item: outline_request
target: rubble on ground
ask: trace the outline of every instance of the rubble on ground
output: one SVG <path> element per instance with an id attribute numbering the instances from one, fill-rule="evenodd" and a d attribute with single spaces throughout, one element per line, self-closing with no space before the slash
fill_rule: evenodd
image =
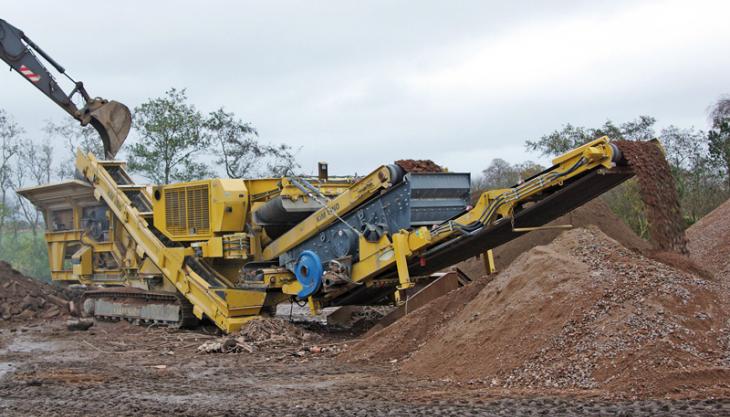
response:
<path id="1" fill-rule="evenodd" d="M 41 319 L 52 319 L 67 316 L 69 311 L 68 300 L 61 289 L 24 275 L 13 268 L 10 264 L 0 261 L 0 322 L 26 322 Z"/>
<path id="2" fill-rule="evenodd" d="M 239 332 L 216 340 L 205 342 L 198 347 L 198 351 L 204 353 L 233 353 L 246 352 L 251 353 L 258 350 L 265 349 L 290 348 L 299 348 L 306 343 L 311 344 L 316 343 L 319 339 L 318 335 L 307 331 L 280 318 L 261 317 L 252 320 L 243 326 Z"/>

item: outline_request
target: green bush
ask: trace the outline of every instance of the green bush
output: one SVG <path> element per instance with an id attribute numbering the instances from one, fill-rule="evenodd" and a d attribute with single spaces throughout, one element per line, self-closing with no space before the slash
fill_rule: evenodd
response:
<path id="1" fill-rule="evenodd" d="M 26 275 L 43 281 L 50 282 L 50 272 L 47 248 L 42 231 L 35 234 L 29 231 L 20 231 L 16 233 L 12 233 L 4 232 L 2 240 L 0 244 L 0 260 L 10 263 L 16 269 Z"/>

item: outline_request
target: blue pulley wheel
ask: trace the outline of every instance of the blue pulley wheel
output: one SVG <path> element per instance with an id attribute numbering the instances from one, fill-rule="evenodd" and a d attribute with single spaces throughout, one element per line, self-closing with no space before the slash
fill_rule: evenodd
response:
<path id="1" fill-rule="evenodd" d="M 294 273 L 302 288 L 297 294 L 299 298 L 305 298 L 316 292 L 320 287 L 322 282 L 321 278 L 324 273 L 322 263 L 319 257 L 314 251 L 306 250 L 299 255 L 295 268 Z"/>

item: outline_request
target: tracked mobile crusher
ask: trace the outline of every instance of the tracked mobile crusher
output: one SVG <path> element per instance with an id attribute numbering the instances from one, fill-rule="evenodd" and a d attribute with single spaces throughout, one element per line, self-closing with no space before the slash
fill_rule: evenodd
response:
<path id="1" fill-rule="evenodd" d="M 510 188 L 485 191 L 470 208 L 470 175 L 450 172 L 427 173 L 407 172 L 396 165 L 383 165 L 365 177 L 341 179 L 288 177 L 272 179 L 210 179 L 177 184 L 150 186 L 134 184 L 121 161 L 100 161 L 90 154 L 77 153 L 76 165 L 81 179 L 21 190 L 20 194 L 32 201 L 45 214 L 52 279 L 59 281 L 86 284 L 89 288 L 84 308 L 95 316 L 187 325 L 207 317 L 227 333 L 285 301 L 307 302 L 313 309 L 329 306 L 399 302 L 404 290 L 439 270 L 482 253 L 545 224 L 633 176 L 618 147 L 603 137 L 554 159 L 551 168 Z"/>

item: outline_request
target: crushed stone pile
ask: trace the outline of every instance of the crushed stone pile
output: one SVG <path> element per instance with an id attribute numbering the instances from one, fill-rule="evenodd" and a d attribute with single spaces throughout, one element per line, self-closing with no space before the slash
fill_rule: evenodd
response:
<path id="1" fill-rule="evenodd" d="M 260 317 L 251 321 L 241 328 L 238 334 L 232 335 L 216 340 L 209 341 L 199 346 L 198 351 L 205 353 L 223 353 L 252 352 L 263 349 L 294 348 L 299 347 L 306 343 L 316 342 L 319 338 L 317 334 L 308 332 L 299 327 L 279 318 Z"/>
<path id="2" fill-rule="evenodd" d="M 686 230 L 689 241 L 689 249 L 691 258 L 708 270 L 714 273 L 727 283 L 730 276 L 730 200 L 718 207 Z"/>
<path id="3" fill-rule="evenodd" d="M 619 218 L 615 215 L 606 202 L 599 198 L 587 203 L 549 223 L 549 225 L 571 225 L 575 227 L 586 227 L 590 225 L 594 225 L 607 235 L 616 240 L 629 249 L 644 251 L 651 249 L 651 244 L 637 235 Z M 564 231 L 557 229 L 545 229 L 528 233 L 494 249 L 493 251 L 496 267 L 498 271 L 505 269 L 520 255 L 537 246 L 549 244 Z M 474 278 L 479 277 L 485 273 L 483 263 L 481 259 L 470 258 L 456 266 L 470 277 Z"/>
<path id="4" fill-rule="evenodd" d="M 48 319 L 64 317 L 68 315 L 68 300 L 62 289 L 58 288 L 22 274 L 7 263 L 0 260 L 0 322 L 27 322 L 39 319 Z"/>
<path id="5" fill-rule="evenodd" d="M 466 303 L 458 290 L 447 294 L 354 346 L 340 357 L 353 361 L 399 361 L 402 371 L 429 378 L 453 379 L 507 388 L 602 390 L 620 395 L 665 395 L 677 392 L 703 392 L 730 388 L 730 332 L 728 325 L 730 299 L 718 283 L 671 267 L 624 247 L 595 228 L 568 230 L 549 245 L 537 247 L 522 255 Z M 444 319 L 444 310 L 439 305 L 453 305 L 450 318 Z"/>
<path id="6" fill-rule="evenodd" d="M 676 185 L 668 163 L 660 147 L 655 142 L 629 141 L 617 141 L 616 143 L 631 166 L 638 180 L 641 197 L 644 204 L 649 226 L 649 233 L 652 241 L 658 250 L 672 251 L 688 255 L 687 242 L 684 231 L 684 223 L 681 213 Z"/>
<path id="7" fill-rule="evenodd" d="M 407 172 L 423 173 L 434 172 L 442 172 L 445 170 L 443 168 L 431 160 L 421 160 L 405 159 L 395 161 L 395 164 L 399 166 Z"/>

